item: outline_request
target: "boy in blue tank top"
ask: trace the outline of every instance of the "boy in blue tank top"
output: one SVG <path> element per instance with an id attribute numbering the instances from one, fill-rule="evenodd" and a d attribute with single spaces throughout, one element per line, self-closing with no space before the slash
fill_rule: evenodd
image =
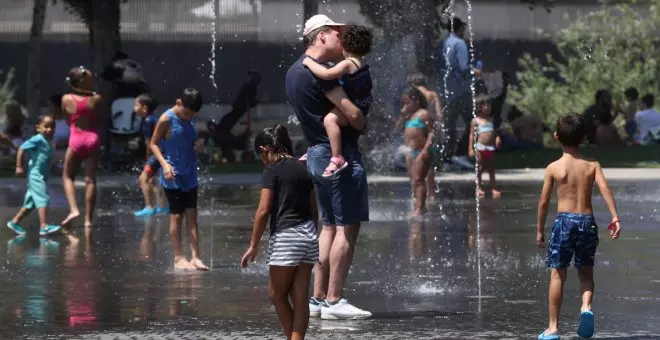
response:
<path id="1" fill-rule="evenodd" d="M 203 140 L 198 140 L 194 126 L 194 118 L 202 106 L 202 96 L 196 89 L 186 88 L 173 107 L 160 116 L 149 144 L 151 151 L 162 167 L 160 181 L 168 201 L 170 210 L 170 233 L 174 251 L 174 269 L 186 269 L 209 270 L 200 257 L 197 218 L 197 189 L 198 185 L 197 154 L 203 145 Z M 191 248 L 191 260 L 187 261 L 183 255 L 181 243 L 181 228 L 184 215 L 186 216 Z"/>

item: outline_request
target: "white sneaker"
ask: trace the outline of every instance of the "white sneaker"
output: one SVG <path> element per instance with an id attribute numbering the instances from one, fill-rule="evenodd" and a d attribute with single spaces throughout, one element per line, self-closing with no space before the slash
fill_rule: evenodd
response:
<path id="1" fill-rule="evenodd" d="M 317 318 L 321 316 L 321 311 L 323 306 L 327 306 L 324 300 L 318 301 L 318 300 L 314 298 L 310 298 L 309 303 L 309 307 L 310 317 L 315 318 Z"/>
<path id="2" fill-rule="evenodd" d="M 343 298 L 334 305 L 324 304 L 321 309 L 321 319 L 326 320 L 355 320 L 366 319 L 372 316 L 371 312 L 360 309 L 348 303 L 347 299 Z"/>

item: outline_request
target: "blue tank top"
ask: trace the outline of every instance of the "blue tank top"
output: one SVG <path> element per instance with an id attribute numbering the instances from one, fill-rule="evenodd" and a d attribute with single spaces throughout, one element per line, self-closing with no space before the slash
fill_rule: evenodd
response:
<path id="1" fill-rule="evenodd" d="M 366 116 L 368 113 L 372 100 L 372 96 L 371 92 L 373 87 L 372 79 L 371 79 L 369 66 L 367 65 L 358 69 L 355 73 L 343 75 L 340 80 L 340 84 L 349 98 L 362 112 Z M 359 66 L 352 59 L 347 59 L 352 62 L 357 66 Z"/>
<path id="2" fill-rule="evenodd" d="M 161 172 L 161 185 L 166 189 L 188 191 L 197 188 L 198 184 L 197 156 L 194 148 L 194 144 L 197 138 L 193 120 L 187 121 L 180 118 L 170 109 L 164 113 L 170 119 L 170 138 L 163 138 L 161 146 L 165 160 L 174 167 L 175 175 L 174 180 L 166 180 Z"/>

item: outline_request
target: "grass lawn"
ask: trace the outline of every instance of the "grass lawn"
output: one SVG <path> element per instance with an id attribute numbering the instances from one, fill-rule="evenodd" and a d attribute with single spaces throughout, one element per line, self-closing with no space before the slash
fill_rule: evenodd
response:
<path id="1" fill-rule="evenodd" d="M 660 168 L 660 145 L 648 146 L 623 147 L 609 148 L 596 148 L 586 147 L 581 150 L 587 156 L 597 159 L 603 167 L 615 167 L 624 168 L 628 167 L 643 168 Z M 499 152 L 496 157 L 496 167 L 500 169 L 543 168 L 556 159 L 561 155 L 561 149 L 541 149 L 543 150 L 503 152 Z M 214 164 L 201 172 L 206 173 L 225 174 L 232 173 L 257 173 L 263 171 L 262 163 L 236 163 L 234 164 Z M 0 161 L 0 177 L 9 177 L 14 175 L 15 160 L 3 157 Z"/>
<path id="2" fill-rule="evenodd" d="M 598 160 L 603 167 L 616 167 L 620 168 L 633 167 L 660 167 L 660 146 L 653 145 L 651 146 L 635 146 L 607 148 L 586 147 L 582 149 L 584 155 Z M 506 152 L 498 153 L 496 157 L 496 168 L 501 169 L 530 168 L 543 168 L 556 159 L 561 155 L 561 149 L 541 149 L 543 150 Z"/>

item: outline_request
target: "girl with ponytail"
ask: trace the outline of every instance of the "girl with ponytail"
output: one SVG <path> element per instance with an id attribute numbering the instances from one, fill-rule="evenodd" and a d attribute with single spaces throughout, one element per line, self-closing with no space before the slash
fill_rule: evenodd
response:
<path id="1" fill-rule="evenodd" d="M 254 147 L 255 153 L 266 167 L 263 173 L 262 186 L 259 205 L 255 214 L 252 235 L 249 248 L 241 259 L 242 268 L 246 268 L 249 262 L 253 262 L 259 252 L 260 240 L 269 222 L 270 236 L 267 260 L 269 267 L 269 295 L 279 317 L 281 326 L 288 339 L 304 339 L 309 320 L 309 287 L 312 269 L 319 259 L 319 250 L 317 233 L 318 210 L 312 180 L 305 167 L 292 157 L 292 143 L 285 126 L 279 125 L 265 129 L 256 134 Z"/>

